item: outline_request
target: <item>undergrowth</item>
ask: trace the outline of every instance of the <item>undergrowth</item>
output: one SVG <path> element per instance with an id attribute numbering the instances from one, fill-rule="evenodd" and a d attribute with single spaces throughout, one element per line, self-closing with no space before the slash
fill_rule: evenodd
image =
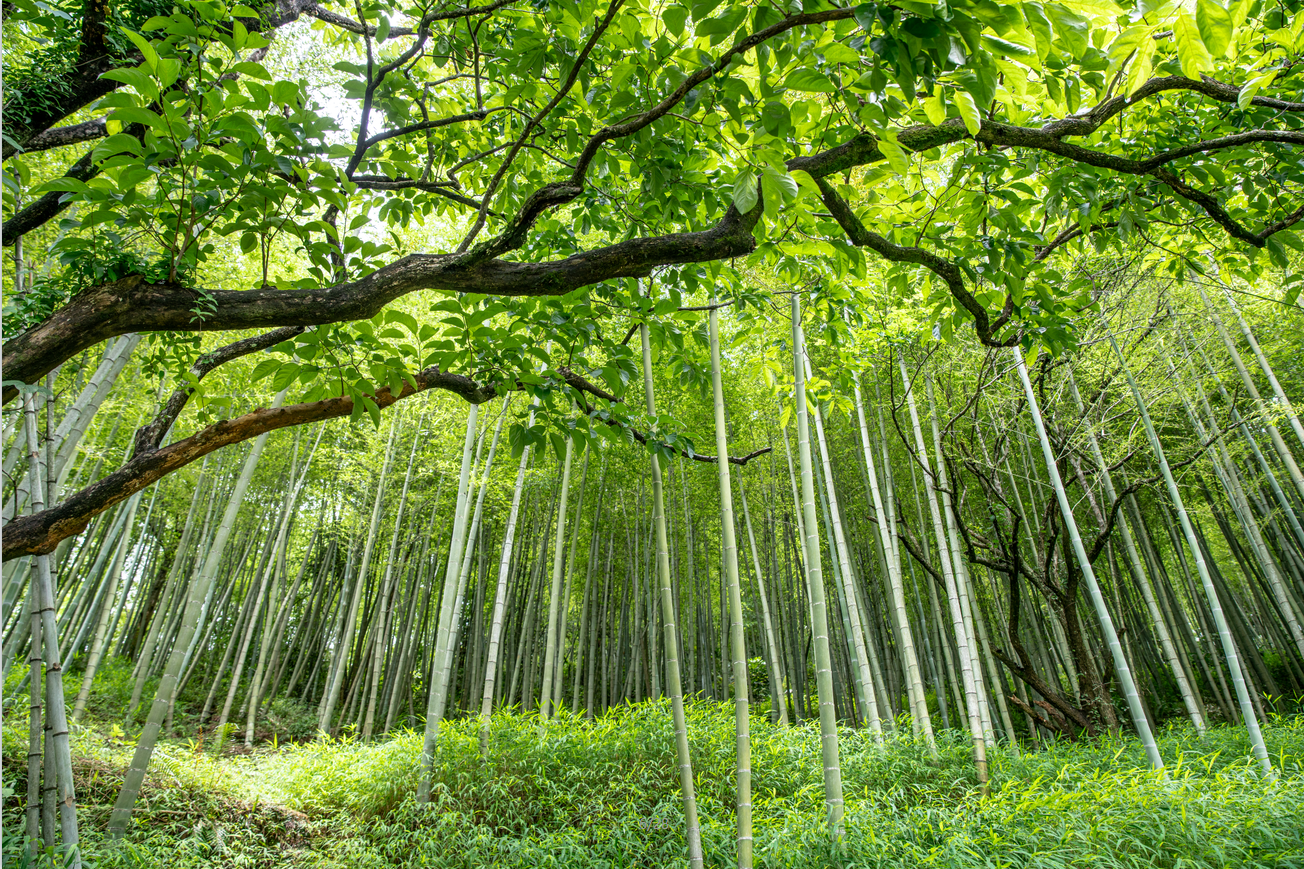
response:
<path id="1" fill-rule="evenodd" d="M 211 756 L 198 742 L 161 745 L 125 848 L 109 849 L 100 839 L 131 745 L 110 731 L 80 729 L 74 747 L 88 865 L 95 867 L 486 867 L 490 866 L 641 867 L 687 864 L 669 710 L 664 703 L 621 708 L 593 722 L 566 716 L 545 723 L 529 713 L 499 712 L 493 718 L 489 754 L 481 758 L 475 720 L 448 721 L 442 728 L 431 804 L 414 800 L 421 733 L 404 733 L 371 744 L 345 739 L 266 748 L 250 755 Z M 922 742 L 892 735 L 880 746 L 866 732 L 842 731 L 841 751 L 847 802 L 845 836 L 833 847 L 826 831 L 817 729 L 808 724 L 781 730 L 759 717 L 752 722 L 755 864 L 772 867 L 1223 867 L 1304 867 L 1304 717 L 1274 719 L 1263 729 L 1279 778 L 1271 783 L 1257 770 L 1241 728 L 1219 727 L 1201 739 L 1190 727 L 1176 726 L 1158 734 L 1168 772 L 1151 773 L 1137 741 L 1121 736 L 1074 744 L 1062 743 L 1016 754 L 1003 747 L 992 752 L 993 794 L 978 796 L 967 746 L 959 734 L 939 734 L 935 762 Z M 698 703 L 688 709 L 703 840 L 709 866 L 733 865 L 733 707 Z M 22 782 L 26 736 L 21 722 L 11 715 L 4 734 L 5 783 Z M 22 806 L 7 790 L 4 811 L 5 865 L 17 865 Z"/>

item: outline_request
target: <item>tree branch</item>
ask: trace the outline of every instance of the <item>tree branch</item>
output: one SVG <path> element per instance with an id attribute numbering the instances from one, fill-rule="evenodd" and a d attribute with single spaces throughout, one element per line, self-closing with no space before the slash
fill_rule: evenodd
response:
<path id="1" fill-rule="evenodd" d="M 1013 312 L 1013 298 L 1008 296 L 1004 309 L 996 318 L 990 317 L 986 309 L 966 288 L 959 267 L 952 262 L 921 248 L 897 245 L 882 236 L 867 229 L 843 199 L 823 177 L 817 177 L 816 181 L 826 206 L 854 244 L 870 248 L 888 261 L 920 265 L 930 270 L 944 281 L 952 295 L 974 319 L 977 332 L 982 343 L 996 347 L 1008 347 L 1018 342 L 1018 335 L 999 341 L 994 334 L 1007 324 Z"/>
<path id="2" fill-rule="evenodd" d="M 622 399 L 602 389 L 571 369 L 563 366 L 558 370 L 568 385 L 580 392 L 592 395 L 612 404 L 624 403 Z M 615 419 L 598 419 L 608 425 L 626 430 L 641 444 L 648 445 L 650 439 L 642 432 Z M 764 447 L 742 456 L 726 456 L 728 463 L 743 466 L 752 459 L 771 452 L 773 447 Z M 718 464 L 719 456 L 688 452 L 684 450 L 676 450 L 680 455 L 691 460 L 706 463 Z M 594 408 L 581 399 L 581 410 L 592 418 Z"/>
<path id="3" fill-rule="evenodd" d="M 278 408 L 259 408 L 234 419 L 220 421 L 183 440 L 137 455 L 117 470 L 71 496 L 58 505 L 35 514 L 15 518 L 6 524 L 3 542 L 3 561 L 25 555 L 49 553 L 62 540 L 83 530 L 94 517 L 172 472 L 216 450 L 278 429 L 348 416 L 353 412 L 353 398 L 341 397 Z M 387 388 L 379 389 L 372 398 L 383 409 L 409 396 L 432 389 L 441 389 L 456 393 L 472 403 L 481 404 L 498 395 L 496 387 L 480 384 L 462 375 L 442 372 L 436 366 L 415 374 L 416 388 L 407 383 L 397 396 Z"/>
<path id="4" fill-rule="evenodd" d="M 134 441 L 133 458 L 158 449 L 162 439 L 181 412 L 203 378 L 221 365 L 254 352 L 267 349 L 302 333 L 305 328 L 296 326 L 278 329 L 234 342 L 201 356 L 188 371 L 192 381 L 173 393 L 153 421 L 137 430 Z"/>

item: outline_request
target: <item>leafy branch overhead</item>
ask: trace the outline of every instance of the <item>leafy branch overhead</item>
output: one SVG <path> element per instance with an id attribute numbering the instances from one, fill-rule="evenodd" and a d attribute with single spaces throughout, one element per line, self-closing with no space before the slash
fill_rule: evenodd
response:
<path id="1" fill-rule="evenodd" d="M 654 321 L 692 326 L 680 297 L 704 288 L 763 319 L 770 295 L 748 276 L 763 268 L 791 286 L 841 285 L 847 307 L 878 282 L 929 311 L 939 338 L 970 324 L 987 346 L 1037 343 L 1055 352 L 1074 343 L 1073 319 L 1094 303 L 1092 276 L 1071 266 L 1080 254 L 1113 246 L 1178 274 L 1214 269 L 1229 279 L 1289 263 L 1304 213 L 1298 19 L 1260 0 L 1118 4 L 1113 1 L 795 4 L 625 1 L 331 4 L 293 0 L 233 5 L 216 0 L 118 5 L 16 1 L 5 22 L 14 60 L 5 67 L 5 244 L 45 244 L 57 265 L 7 303 L 4 401 L 87 349 L 116 336 L 149 331 L 187 348 L 199 333 L 296 329 L 295 344 L 256 364 L 255 375 L 306 404 L 348 397 L 356 414 L 379 413 L 378 390 L 396 394 L 432 367 L 496 389 L 542 376 L 563 385 L 562 367 L 614 389 L 651 286 Z M 255 280 L 230 278 L 233 258 L 251 262 Z M 309 63 L 297 54 L 307 31 L 318 53 Z"/>

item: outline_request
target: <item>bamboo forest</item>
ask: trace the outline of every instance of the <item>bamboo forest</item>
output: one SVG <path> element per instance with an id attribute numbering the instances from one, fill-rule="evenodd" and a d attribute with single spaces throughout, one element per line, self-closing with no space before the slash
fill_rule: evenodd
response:
<path id="1" fill-rule="evenodd" d="M 1304 867 L 1304 3 L 1292 0 L 341 0 L 3 0 L 2 482 L 3 864 L 20 868 L 688 867 L 1137 867 Z"/>

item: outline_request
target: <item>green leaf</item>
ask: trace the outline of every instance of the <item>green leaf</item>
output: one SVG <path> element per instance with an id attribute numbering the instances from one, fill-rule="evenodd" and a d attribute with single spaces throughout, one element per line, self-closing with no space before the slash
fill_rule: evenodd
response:
<path id="1" fill-rule="evenodd" d="M 414 336 L 419 332 L 419 326 L 417 320 L 410 314 L 404 311 L 396 309 L 388 309 L 385 314 L 385 318 L 387 322 L 403 324 Z"/>
<path id="2" fill-rule="evenodd" d="M 1198 29 L 1205 46 L 1214 60 L 1224 58 L 1233 37 L 1233 23 L 1230 12 L 1214 0 L 1196 0 L 1195 17 Z"/>
<path id="3" fill-rule="evenodd" d="M 1042 61 L 1046 60 L 1053 48 L 1053 36 L 1050 22 L 1041 3 L 1033 1 L 1020 4 L 1029 30 L 1035 38 L 1037 54 Z"/>
<path id="4" fill-rule="evenodd" d="M 983 45 L 997 54 L 1007 57 L 1029 59 L 1036 56 L 1036 52 L 1026 46 L 990 35 L 983 35 Z"/>
<path id="5" fill-rule="evenodd" d="M 128 124 L 139 123 L 165 132 L 169 129 L 167 123 L 157 113 L 142 107 L 126 107 L 115 109 L 112 115 L 114 119 Z"/>
<path id="6" fill-rule="evenodd" d="M 1126 95 L 1131 96 L 1150 79 L 1153 70 L 1154 50 L 1153 41 L 1144 38 L 1137 47 L 1137 53 L 1128 70 L 1126 85 Z"/>
<path id="7" fill-rule="evenodd" d="M 791 127 L 791 117 L 789 108 L 785 103 L 779 100 L 774 100 L 767 103 L 762 110 L 761 115 L 762 128 L 772 135 L 782 137 Z"/>
<path id="8" fill-rule="evenodd" d="M 877 15 L 877 6 L 873 3 L 863 3 L 856 6 L 853 11 L 854 18 L 861 27 L 867 32 L 872 32 Z"/>
<path id="9" fill-rule="evenodd" d="M 765 195 L 765 203 L 766 213 L 770 214 L 781 205 L 796 198 L 799 188 L 797 182 L 785 171 L 777 170 L 771 167 L 766 167 L 763 171 L 761 178 L 762 189 Z"/>
<path id="10" fill-rule="evenodd" d="M 691 4 L 691 12 L 693 20 L 698 21 L 702 21 L 709 17 L 714 10 L 720 6 L 722 0 L 694 0 Z"/>
<path id="11" fill-rule="evenodd" d="M 833 93 L 837 90 L 833 83 L 827 76 L 807 67 L 799 67 L 788 76 L 784 83 L 784 87 L 793 90 L 810 93 Z"/>
<path id="12" fill-rule="evenodd" d="M 1279 267 L 1284 269 L 1289 267 L 1289 260 L 1285 250 L 1279 240 L 1275 237 L 1269 237 L 1266 241 L 1266 247 L 1273 263 Z"/>
<path id="13" fill-rule="evenodd" d="M 366 411 L 370 416 L 374 426 L 378 429 L 381 425 L 380 408 L 370 396 L 364 394 L 360 396 L 361 402 Z"/>
<path id="14" fill-rule="evenodd" d="M 123 28 L 122 32 L 137 48 L 141 53 L 146 65 L 152 70 L 156 69 L 158 64 L 159 56 L 150 41 L 144 37 L 130 30 Z"/>
<path id="15" fill-rule="evenodd" d="M 1090 21 L 1059 4 L 1050 4 L 1044 8 L 1054 24 L 1054 29 L 1057 40 L 1066 48 L 1072 57 L 1080 58 L 1090 49 Z"/>
<path id="16" fill-rule="evenodd" d="M 1249 107 L 1253 99 L 1262 88 L 1273 81 L 1277 74 L 1277 70 L 1272 70 L 1248 81 L 1240 90 L 1237 98 L 1238 106 L 1243 110 Z"/>
<path id="17" fill-rule="evenodd" d="M 923 101 L 925 113 L 930 123 L 936 126 L 941 125 L 946 120 L 946 109 L 944 97 L 944 90 L 939 88 L 935 94 Z"/>
<path id="18" fill-rule="evenodd" d="M 91 195 L 92 191 L 85 182 L 71 177 L 58 177 L 35 188 L 33 193 L 56 192 L 73 192 L 85 195 Z"/>
<path id="19" fill-rule="evenodd" d="M 1179 10 L 1174 25 L 1174 31 L 1182 73 L 1191 79 L 1199 80 L 1201 73 L 1213 69 L 1213 61 L 1203 41 L 1195 21 L 1185 9 Z"/>
<path id="20" fill-rule="evenodd" d="M 661 17 L 664 24 L 669 32 L 677 36 L 683 36 L 685 24 L 688 16 L 688 10 L 681 6 L 675 5 L 671 5 L 663 12 Z"/>
<path id="21" fill-rule="evenodd" d="M 110 70 L 102 74 L 101 78 L 116 81 L 130 86 L 142 96 L 150 100 L 157 99 L 159 93 L 157 86 L 151 77 L 141 69 L 135 68 L 122 68 Z"/>
<path id="22" fill-rule="evenodd" d="M 282 360 L 271 358 L 260 361 L 250 376 L 250 380 L 254 382 L 263 379 L 279 369 L 282 363 Z"/>
<path id="23" fill-rule="evenodd" d="M 175 58 L 167 57 L 159 57 L 156 69 L 156 75 L 159 85 L 162 90 L 168 89 L 178 80 L 183 68 L 181 61 Z"/>
<path id="24" fill-rule="evenodd" d="M 733 204 L 740 214 L 748 214 L 755 208 L 758 199 L 757 180 L 755 173 L 748 168 L 744 168 L 734 180 L 733 189 Z"/>
<path id="25" fill-rule="evenodd" d="M 859 64 L 860 60 L 860 55 L 848 46 L 836 42 L 823 49 L 825 60 L 829 63 L 837 63 L 853 65 Z"/>
<path id="26" fill-rule="evenodd" d="M 391 27 L 389 19 L 382 15 L 376 27 L 375 38 L 377 42 L 384 42 L 388 37 Z"/>
<path id="27" fill-rule="evenodd" d="M 952 98 L 970 135 L 975 136 L 980 132 L 981 122 L 979 111 L 972 95 L 962 90 L 953 90 Z"/>
<path id="28" fill-rule="evenodd" d="M 294 104 L 298 102 L 300 92 L 298 86 L 295 82 L 283 80 L 279 80 L 274 83 L 271 90 L 271 97 L 274 102 L 278 104 Z"/>
<path id="29" fill-rule="evenodd" d="M 722 42 L 728 35 L 732 34 L 745 19 L 747 15 L 747 6 L 738 6 L 719 17 L 699 21 L 695 29 L 695 35 L 709 37 L 712 45 Z"/>
<path id="30" fill-rule="evenodd" d="M 264 81 L 272 81 L 272 76 L 268 70 L 261 64 L 248 61 L 243 61 L 233 65 L 232 70 L 239 73 Z"/>
<path id="31" fill-rule="evenodd" d="M 1031 369 L 1035 367 L 1040 351 L 1040 344 L 1034 343 L 1024 356 L 1024 363 L 1027 368 Z"/>
<path id="32" fill-rule="evenodd" d="M 274 390 L 279 391 L 286 388 L 297 380 L 301 367 L 299 364 L 291 362 L 283 362 L 276 370 L 272 380 L 272 386 Z"/>
<path id="33" fill-rule="evenodd" d="M 909 160 L 897 140 L 895 131 L 885 130 L 879 133 L 878 140 L 878 145 L 888 164 L 897 175 L 908 175 L 910 168 Z"/>

